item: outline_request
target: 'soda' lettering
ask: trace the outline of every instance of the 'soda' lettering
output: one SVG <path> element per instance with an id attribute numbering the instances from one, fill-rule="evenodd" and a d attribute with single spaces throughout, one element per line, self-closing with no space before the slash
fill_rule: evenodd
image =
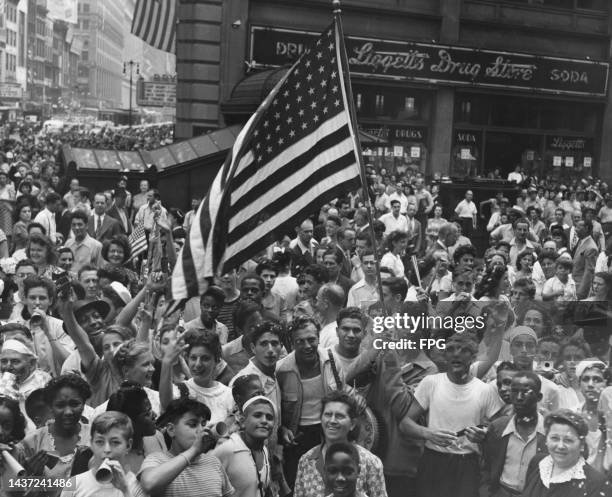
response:
<path id="1" fill-rule="evenodd" d="M 581 83 L 588 84 L 588 76 L 586 72 L 572 71 L 567 70 L 553 69 L 550 76 L 551 81 L 557 81 L 573 83 Z"/>

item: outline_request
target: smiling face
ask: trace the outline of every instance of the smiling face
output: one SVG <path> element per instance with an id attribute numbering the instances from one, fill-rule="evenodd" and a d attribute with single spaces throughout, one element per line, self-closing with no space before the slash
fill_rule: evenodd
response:
<path id="1" fill-rule="evenodd" d="M 594 404 L 598 403 L 601 393 L 606 385 L 603 370 L 597 367 L 592 367 L 584 370 L 580 378 L 580 389 L 586 400 Z"/>
<path id="2" fill-rule="evenodd" d="M 329 445 L 334 442 L 347 441 L 349 433 L 356 425 L 356 420 L 352 419 L 349 414 L 349 406 L 343 402 L 328 402 L 323 409 L 321 416 L 321 425 L 324 435 L 326 444 Z"/>
<path id="3" fill-rule="evenodd" d="M 124 379 L 131 381 L 146 387 L 151 387 L 152 378 L 154 371 L 154 359 L 151 353 L 147 352 L 140 355 L 138 357 L 135 364 L 130 368 L 126 368 L 124 371 Z"/>
<path id="4" fill-rule="evenodd" d="M 574 428 L 568 425 L 554 422 L 551 426 L 546 436 L 546 445 L 551 456 L 555 464 L 561 469 L 569 469 L 577 463 L 581 455 L 583 444 L 578 434 Z"/>
<path id="5" fill-rule="evenodd" d="M 342 452 L 336 452 L 325 465 L 325 478 L 327 486 L 331 489 L 334 497 L 352 497 L 356 492 L 357 480 L 359 476 L 359 467 L 349 454 Z"/>
<path id="6" fill-rule="evenodd" d="M 274 425 L 274 410 L 270 404 L 262 401 L 263 402 L 256 402 L 248 406 L 244 415 L 243 425 L 245 434 L 252 439 L 257 440 L 265 440 L 271 435 Z"/>
<path id="7" fill-rule="evenodd" d="M 194 346 L 189 350 L 187 357 L 187 364 L 192 375 L 199 383 L 205 384 L 213 379 L 215 370 L 216 362 L 213 354 L 205 346 Z"/>

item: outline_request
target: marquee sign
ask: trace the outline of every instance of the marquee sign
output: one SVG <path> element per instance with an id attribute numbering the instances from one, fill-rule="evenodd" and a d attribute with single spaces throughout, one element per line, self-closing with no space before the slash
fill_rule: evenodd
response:
<path id="1" fill-rule="evenodd" d="M 394 41 L 355 37 L 346 37 L 346 45 L 351 75 L 383 79 L 418 81 L 431 84 L 470 86 L 522 90 L 534 90 L 546 93 L 604 97 L 607 93 L 609 66 L 607 62 L 551 57 L 444 45 Z M 255 26 L 251 26 L 250 60 L 253 67 L 276 67 L 290 64 L 318 37 L 318 33 Z"/>

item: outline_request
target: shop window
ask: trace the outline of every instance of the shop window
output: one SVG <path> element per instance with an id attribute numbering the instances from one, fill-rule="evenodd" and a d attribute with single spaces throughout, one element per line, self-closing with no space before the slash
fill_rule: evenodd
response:
<path id="1" fill-rule="evenodd" d="M 489 102 L 485 97 L 471 96 L 460 96 L 456 99 L 455 114 L 455 122 L 473 124 L 488 124 Z"/>

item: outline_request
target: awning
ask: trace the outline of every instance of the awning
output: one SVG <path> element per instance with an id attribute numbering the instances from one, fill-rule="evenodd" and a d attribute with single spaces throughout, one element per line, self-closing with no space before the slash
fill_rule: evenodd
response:
<path id="1" fill-rule="evenodd" d="M 236 84 L 229 99 L 221 103 L 221 109 L 224 114 L 229 115 L 248 115 L 253 114 L 264 99 L 287 72 L 288 68 L 284 67 L 261 71 L 247 76 Z"/>

